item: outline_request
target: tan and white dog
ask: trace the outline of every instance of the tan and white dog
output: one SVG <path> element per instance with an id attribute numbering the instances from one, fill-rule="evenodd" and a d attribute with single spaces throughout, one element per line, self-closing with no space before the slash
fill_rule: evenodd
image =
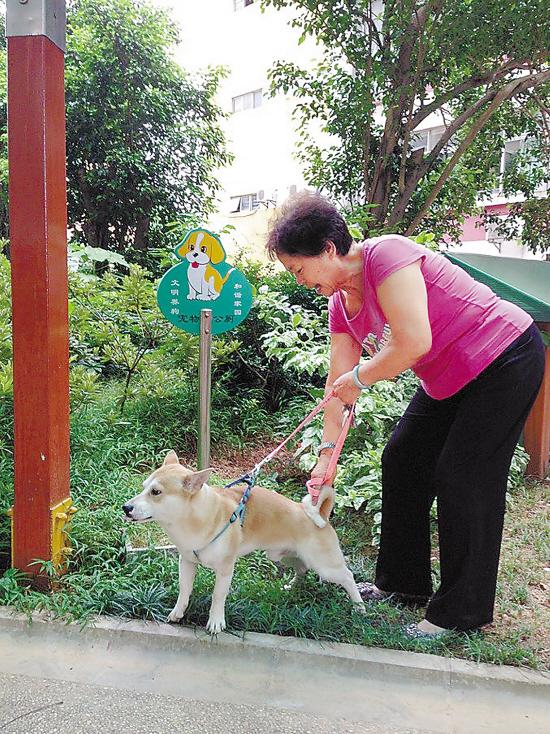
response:
<path id="1" fill-rule="evenodd" d="M 233 269 L 232 267 L 223 277 L 213 265 L 218 264 L 225 259 L 225 254 L 222 246 L 214 236 L 206 231 L 195 230 L 188 234 L 177 250 L 179 255 L 187 260 L 189 264 L 187 275 L 189 289 L 187 299 L 192 300 L 214 300 L 218 298 L 223 287 Z"/>
<path id="2" fill-rule="evenodd" d="M 226 524 L 242 497 L 242 489 L 211 487 L 206 484 L 212 469 L 194 472 L 181 465 L 175 452 L 170 450 L 161 466 L 143 482 L 143 491 L 123 506 L 127 519 L 136 522 L 154 520 L 159 523 L 179 550 L 179 593 L 175 607 L 168 616 L 168 621 L 175 622 L 181 620 L 187 608 L 198 563 L 215 570 L 216 576 L 207 628 L 214 635 L 225 628 L 225 602 L 230 586 L 236 559 L 258 549 L 263 549 L 271 560 L 280 561 L 302 573 L 309 569 L 315 570 L 321 579 L 342 585 L 360 612 L 364 612 L 364 605 L 351 572 L 347 567 L 334 529 L 328 524 L 323 528 L 316 527 L 306 515 L 301 505 L 275 492 L 256 486 L 250 495 L 243 526 L 237 519 L 216 541 L 210 542 Z M 328 506 L 321 512 L 328 515 L 332 507 Z M 193 554 L 198 549 L 198 558 Z"/>

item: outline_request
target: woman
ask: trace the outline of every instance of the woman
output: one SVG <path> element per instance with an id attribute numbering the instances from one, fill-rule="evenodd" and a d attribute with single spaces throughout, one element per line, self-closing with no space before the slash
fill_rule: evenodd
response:
<path id="1" fill-rule="evenodd" d="M 267 249 L 302 284 L 329 298 L 330 366 L 326 387 L 338 396 L 325 409 L 323 441 L 312 477 L 323 477 L 331 484 L 335 476 L 325 477 L 333 446 L 340 430 L 343 405 L 354 402 L 363 390 L 379 380 L 391 379 L 410 367 L 422 382 L 384 449 L 382 460 L 382 528 L 375 583 L 360 585 L 364 599 L 380 599 L 391 594 L 404 601 L 428 602 L 425 619 L 407 630 L 413 636 L 438 636 L 450 630 L 472 630 L 492 621 L 508 472 L 515 447 L 542 380 L 545 355 L 540 335 L 530 316 L 515 305 L 501 299 L 448 260 L 402 236 L 388 235 L 354 243 L 342 218 L 330 203 L 316 193 L 304 193 L 289 202 L 269 233 Z M 437 497 L 441 583 L 433 596 L 430 563 L 430 507 Z M 390 327 L 390 335 L 373 358 L 361 362 L 362 348 L 375 336 L 380 342 Z"/>

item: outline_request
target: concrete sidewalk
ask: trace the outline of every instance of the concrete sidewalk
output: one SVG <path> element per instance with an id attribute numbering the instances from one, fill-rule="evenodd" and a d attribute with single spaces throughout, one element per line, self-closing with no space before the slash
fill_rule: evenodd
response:
<path id="1" fill-rule="evenodd" d="M 249 633 L 243 639 L 226 633 L 213 640 L 203 631 L 176 626 L 103 618 L 85 629 L 35 616 L 31 626 L 24 617 L 0 611 L 0 673 L 41 679 L 61 693 L 67 688 L 61 681 L 87 686 L 85 704 L 95 701 L 97 685 L 121 690 L 101 700 L 114 702 L 109 716 L 116 714 L 116 700 L 121 702 L 120 711 L 131 712 L 133 699 L 136 726 L 124 724 L 111 730 L 137 732 L 142 704 L 148 734 L 153 732 L 151 721 L 171 710 L 170 716 L 182 715 L 180 706 L 195 713 L 200 731 L 217 733 L 216 720 L 232 731 L 279 732 L 290 731 L 345 732 L 368 734 L 417 730 L 448 734 L 538 734 L 550 731 L 550 675 L 527 670 L 486 665 L 428 655 L 339 644 L 330 644 Z M 168 726 L 157 731 L 195 731 L 174 717 L 175 728 Z M 17 716 L 8 705 L 0 724 Z M 211 724 L 200 720 L 200 710 L 210 711 Z M 57 703 L 43 711 L 54 717 Z M 6 731 L 38 732 L 42 729 L 6 729 Z M 162 704 L 153 697 L 170 698 L 172 704 Z M 313 715 L 320 726 L 309 724 Z M 46 729 L 50 733 L 58 728 L 53 725 Z M 77 731 L 73 726 L 62 729 Z"/>
<path id="2" fill-rule="evenodd" d="M 0 674 L 0 731 L 10 734 L 51 734 L 55 732 L 76 734 L 308 734 L 429 734 L 426 730 L 404 729 L 344 720 L 334 720 L 310 714 L 242 704 L 216 703 L 178 698 L 80 683 L 45 680 L 19 675 L 15 676 Z"/>

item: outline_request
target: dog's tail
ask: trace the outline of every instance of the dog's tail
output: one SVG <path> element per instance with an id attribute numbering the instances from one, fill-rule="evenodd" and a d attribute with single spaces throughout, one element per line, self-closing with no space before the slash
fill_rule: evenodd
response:
<path id="1" fill-rule="evenodd" d="M 228 279 L 230 275 L 235 269 L 234 267 L 231 267 L 223 277 L 221 277 L 221 285 L 223 286 L 226 282 Z"/>
<path id="2" fill-rule="evenodd" d="M 310 494 L 306 495 L 302 501 L 303 508 L 307 516 L 320 528 L 325 527 L 329 519 L 333 509 L 335 501 L 335 495 L 333 487 L 329 485 L 321 485 L 319 495 L 316 504 L 314 505 Z"/>

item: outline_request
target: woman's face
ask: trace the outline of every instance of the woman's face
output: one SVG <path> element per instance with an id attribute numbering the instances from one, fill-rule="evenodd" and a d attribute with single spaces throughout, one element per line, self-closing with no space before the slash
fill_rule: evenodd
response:
<path id="1" fill-rule="evenodd" d="M 280 254 L 279 259 L 285 269 L 293 274 L 299 284 L 314 290 L 320 295 L 329 297 L 340 287 L 339 278 L 339 271 L 336 260 L 334 245 L 331 244 L 324 252 L 316 256 L 307 256 Z"/>

